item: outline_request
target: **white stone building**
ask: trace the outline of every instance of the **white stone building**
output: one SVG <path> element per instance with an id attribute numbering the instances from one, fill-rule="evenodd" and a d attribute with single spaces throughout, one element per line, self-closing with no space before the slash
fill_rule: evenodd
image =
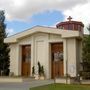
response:
<path id="1" fill-rule="evenodd" d="M 32 67 L 35 66 L 35 71 L 37 70 L 37 66 L 38 60 L 44 67 L 44 68 L 46 79 L 48 79 L 58 77 L 62 77 L 66 75 L 67 74 L 71 76 L 71 77 L 75 77 L 79 72 L 81 58 L 81 54 L 82 50 L 81 51 L 82 46 L 82 42 L 83 32 L 82 34 L 83 24 L 80 22 L 79 22 L 68 20 L 70 21 L 63 22 L 64 24 L 63 26 L 62 22 L 57 25 L 57 28 L 46 27 L 38 26 L 32 28 L 16 34 L 8 37 L 4 40 L 5 43 L 9 43 L 10 47 L 10 72 L 12 72 L 15 74 L 13 75 L 22 76 L 32 76 Z M 75 25 L 77 25 L 77 29 L 75 31 Z M 65 25 L 69 26 L 71 27 L 64 27 Z M 72 26 L 73 24 L 73 28 Z"/>

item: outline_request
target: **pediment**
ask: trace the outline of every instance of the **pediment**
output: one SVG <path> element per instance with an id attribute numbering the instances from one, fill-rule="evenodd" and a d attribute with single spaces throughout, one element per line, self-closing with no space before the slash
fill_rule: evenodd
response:
<path id="1" fill-rule="evenodd" d="M 73 37 L 79 37 L 80 36 L 80 32 L 78 31 L 74 31 L 64 30 L 55 28 L 45 27 L 41 26 L 38 26 L 34 27 L 30 29 L 24 31 L 16 34 L 8 37 L 4 39 L 4 42 L 7 43 L 16 43 L 18 39 L 24 38 L 32 35 L 36 33 L 47 33 L 52 34 L 61 35 L 62 38 Z"/>

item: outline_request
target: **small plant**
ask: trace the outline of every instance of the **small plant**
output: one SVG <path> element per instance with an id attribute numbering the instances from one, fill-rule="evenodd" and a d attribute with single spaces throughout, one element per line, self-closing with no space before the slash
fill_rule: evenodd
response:
<path id="1" fill-rule="evenodd" d="M 45 67 L 41 66 L 41 75 L 45 76 L 44 75 L 44 68 Z"/>
<path id="2" fill-rule="evenodd" d="M 33 66 L 32 69 L 32 75 L 36 74 L 35 73 L 35 66 Z"/>
<path id="3" fill-rule="evenodd" d="M 38 64 L 38 74 L 41 75 L 41 65 L 39 61 Z"/>
<path id="4" fill-rule="evenodd" d="M 43 65 L 40 64 L 40 62 L 38 62 L 38 69 L 39 79 L 44 80 L 45 78 L 44 69 Z"/>
<path id="5" fill-rule="evenodd" d="M 66 74 L 65 78 L 66 77 L 67 78 L 71 78 L 70 74 Z"/>
<path id="6" fill-rule="evenodd" d="M 44 75 L 44 68 L 40 63 L 39 61 L 38 63 L 38 74 L 41 75 L 39 76 Z"/>

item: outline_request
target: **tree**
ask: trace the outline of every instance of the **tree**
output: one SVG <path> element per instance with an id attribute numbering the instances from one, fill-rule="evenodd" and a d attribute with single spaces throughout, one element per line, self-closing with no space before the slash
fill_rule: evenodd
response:
<path id="1" fill-rule="evenodd" d="M 90 24 L 87 28 L 88 32 L 89 30 L 89 35 L 85 35 L 83 41 L 83 52 L 82 54 L 83 58 L 82 56 L 83 63 L 82 61 L 83 69 L 83 75 L 85 79 L 90 79 Z"/>
<path id="2" fill-rule="evenodd" d="M 4 38 L 8 37 L 7 36 L 5 29 L 6 29 L 6 24 L 4 23 L 5 19 L 4 11 L 0 11 L 0 75 L 9 75 L 9 66 L 10 62 L 9 51 L 10 53 L 9 45 L 5 43 L 4 42 Z"/>

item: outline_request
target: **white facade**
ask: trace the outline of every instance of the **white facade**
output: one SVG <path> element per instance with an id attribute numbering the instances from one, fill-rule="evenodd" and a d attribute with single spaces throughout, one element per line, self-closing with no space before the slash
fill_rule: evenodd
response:
<path id="1" fill-rule="evenodd" d="M 14 75 L 21 75 L 21 65 L 22 61 L 21 52 L 22 51 L 21 48 L 22 45 L 26 45 L 30 44 L 31 46 L 31 73 L 32 71 L 32 67 L 37 65 L 38 61 L 40 61 L 40 63 L 44 66 L 45 74 L 47 79 L 51 78 L 51 49 L 50 44 L 52 43 L 59 42 L 63 42 L 63 52 L 64 62 L 63 60 L 64 64 L 63 63 L 64 70 L 64 74 L 65 76 L 67 72 L 70 76 L 74 77 L 78 74 L 79 68 L 78 70 L 80 59 L 81 61 L 81 53 L 80 55 L 81 51 L 80 52 L 81 48 L 81 44 L 82 34 L 78 31 L 72 31 L 56 29 L 52 28 L 40 27 L 35 27 L 31 29 L 9 37 L 4 40 L 6 42 L 4 43 L 9 43 L 10 45 L 10 72 L 14 72 Z M 29 76 L 32 76 L 32 72 L 31 75 Z"/>

